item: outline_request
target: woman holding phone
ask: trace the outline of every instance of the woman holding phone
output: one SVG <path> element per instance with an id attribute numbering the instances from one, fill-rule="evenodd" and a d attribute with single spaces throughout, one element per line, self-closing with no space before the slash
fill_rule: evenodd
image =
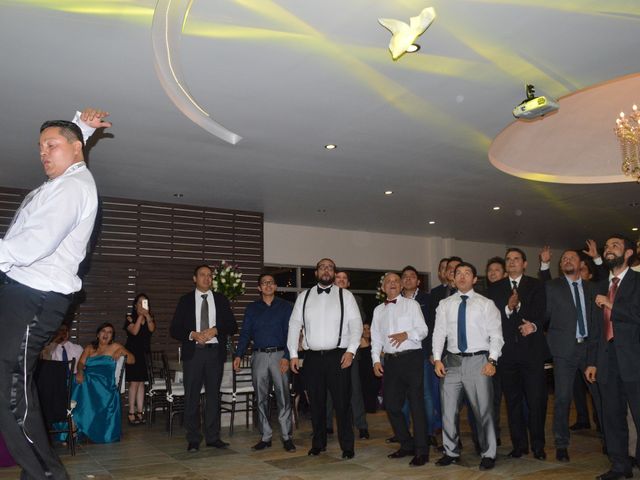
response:
<path id="1" fill-rule="evenodd" d="M 129 405 L 128 424 L 133 425 L 145 424 L 144 409 L 145 381 L 147 381 L 147 370 L 145 354 L 150 351 L 150 344 L 151 336 L 157 327 L 150 311 L 149 300 L 146 294 L 140 292 L 134 299 L 131 313 L 127 315 L 124 326 L 127 336 L 125 347 L 135 355 L 136 360 L 135 364 L 126 366 L 126 379 L 129 383 L 129 391 L 128 395 Z"/>

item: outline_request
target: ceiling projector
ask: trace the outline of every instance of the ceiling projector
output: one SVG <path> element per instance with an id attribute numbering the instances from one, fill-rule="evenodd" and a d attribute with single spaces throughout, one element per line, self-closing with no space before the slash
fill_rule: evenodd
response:
<path id="1" fill-rule="evenodd" d="M 535 97 L 535 89 L 533 85 L 526 85 L 526 98 L 518 105 L 513 110 L 513 115 L 515 118 L 529 120 L 540 117 L 558 110 L 559 106 L 558 102 L 552 98 L 547 96 Z"/>

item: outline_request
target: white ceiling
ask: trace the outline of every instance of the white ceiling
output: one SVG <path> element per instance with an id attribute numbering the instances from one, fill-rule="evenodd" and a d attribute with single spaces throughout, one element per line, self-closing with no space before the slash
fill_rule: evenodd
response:
<path id="1" fill-rule="evenodd" d="M 3 152 L 0 164 L 0 185 L 32 188 L 42 180 L 36 149 L 37 128 L 44 119 L 71 117 L 74 109 L 89 105 L 109 109 L 114 125 L 90 152 L 90 164 L 102 195 L 228 208 L 264 211 L 265 221 L 509 243 L 566 245 L 579 243 L 589 235 L 601 239 L 611 231 L 630 232 L 640 221 L 640 208 L 629 205 L 640 200 L 640 186 L 634 183 L 599 185 L 568 185 L 527 181 L 501 172 L 491 165 L 486 154 L 493 138 L 513 121 L 510 110 L 524 98 L 524 83 L 533 83 L 538 91 L 557 98 L 616 77 L 637 72 L 640 3 L 621 0 L 443 0 L 419 1 L 323 0 L 194 0 L 186 23 L 179 56 L 191 94 L 217 121 L 244 138 L 233 147 L 191 122 L 168 100 L 155 74 L 150 30 L 155 1 L 118 0 L 104 1 L 0 0 L 0 124 Z M 407 18 L 432 5 L 439 16 L 419 40 L 421 51 L 393 62 L 387 48 L 389 33 L 377 23 L 377 17 Z M 613 148 L 606 161 L 617 160 L 619 152 Z M 322 148 L 327 142 L 339 145 L 333 152 Z M 636 98 L 614 108 L 628 110 Z M 603 131 L 612 136 L 613 120 Z"/>

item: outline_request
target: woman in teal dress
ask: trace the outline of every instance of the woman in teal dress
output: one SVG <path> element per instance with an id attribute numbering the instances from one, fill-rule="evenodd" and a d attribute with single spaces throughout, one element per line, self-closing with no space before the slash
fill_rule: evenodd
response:
<path id="1" fill-rule="evenodd" d="M 136 361 L 134 355 L 121 345 L 114 342 L 115 328 L 109 323 L 104 323 L 96 330 L 96 339 L 86 347 L 78 362 L 78 367 L 76 375 L 76 383 L 73 388 L 72 399 L 77 402 L 73 412 L 73 416 L 79 436 L 85 436 L 95 443 L 110 443 L 120 440 L 121 430 L 121 417 L 120 394 L 118 390 L 115 376 L 116 360 L 126 354 L 126 364 L 132 364 Z"/>

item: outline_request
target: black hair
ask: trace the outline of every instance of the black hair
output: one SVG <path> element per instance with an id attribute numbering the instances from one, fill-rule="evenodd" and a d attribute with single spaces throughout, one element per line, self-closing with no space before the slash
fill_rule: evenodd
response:
<path id="1" fill-rule="evenodd" d="M 84 143 L 82 131 L 79 126 L 72 122 L 64 120 L 53 120 L 51 121 L 47 121 L 42 124 L 40 128 L 40 133 L 41 133 L 48 128 L 55 127 L 59 128 L 60 135 L 64 136 L 70 144 L 76 141 L 80 141 L 84 146 Z"/>
<path id="2" fill-rule="evenodd" d="M 197 277 L 198 271 L 202 268 L 206 267 L 207 268 L 212 272 L 213 272 L 213 269 L 207 264 L 201 264 L 196 267 L 195 268 L 193 274 L 194 277 Z"/>
<path id="3" fill-rule="evenodd" d="M 486 270 L 491 265 L 495 263 L 500 264 L 504 271 L 506 268 L 505 260 L 501 257 L 497 256 L 493 256 L 495 257 L 492 257 L 488 260 L 486 266 Z"/>
<path id="4" fill-rule="evenodd" d="M 451 256 L 450 258 L 449 256 L 448 263 L 449 263 L 453 261 L 461 262 L 463 261 L 461 257 L 457 256 Z"/>
<path id="5" fill-rule="evenodd" d="M 410 265 L 406 265 L 401 271 L 400 277 L 401 276 L 407 271 L 411 271 L 415 273 L 417 277 L 419 274 L 416 268 Z"/>
<path id="6" fill-rule="evenodd" d="M 525 252 L 519 248 L 515 247 L 510 247 L 509 249 L 508 247 L 505 253 L 505 258 L 511 252 L 515 252 L 520 254 L 523 260 L 523 261 L 527 261 L 527 258 Z"/>
<path id="7" fill-rule="evenodd" d="M 470 268 L 473 274 L 473 278 L 477 277 L 477 272 L 476 267 L 472 264 L 468 262 L 460 262 L 456 267 L 454 271 L 454 275 L 460 268 L 465 267 Z"/>
<path id="8" fill-rule="evenodd" d="M 267 276 L 269 276 L 273 278 L 275 285 L 275 278 L 273 274 L 265 272 L 261 272 L 259 276 L 257 282 L 258 285 L 260 285 L 263 278 Z"/>
<path id="9" fill-rule="evenodd" d="M 97 327 L 96 332 L 96 337 L 91 343 L 92 347 L 93 345 L 94 350 L 98 348 L 99 344 L 99 340 L 98 340 L 97 336 L 100 332 L 103 329 L 109 327 L 112 329 L 113 334 L 112 335 L 111 342 L 112 344 L 115 339 L 116 333 L 114 326 L 110 323 L 108 322 L 104 322 Z"/>

